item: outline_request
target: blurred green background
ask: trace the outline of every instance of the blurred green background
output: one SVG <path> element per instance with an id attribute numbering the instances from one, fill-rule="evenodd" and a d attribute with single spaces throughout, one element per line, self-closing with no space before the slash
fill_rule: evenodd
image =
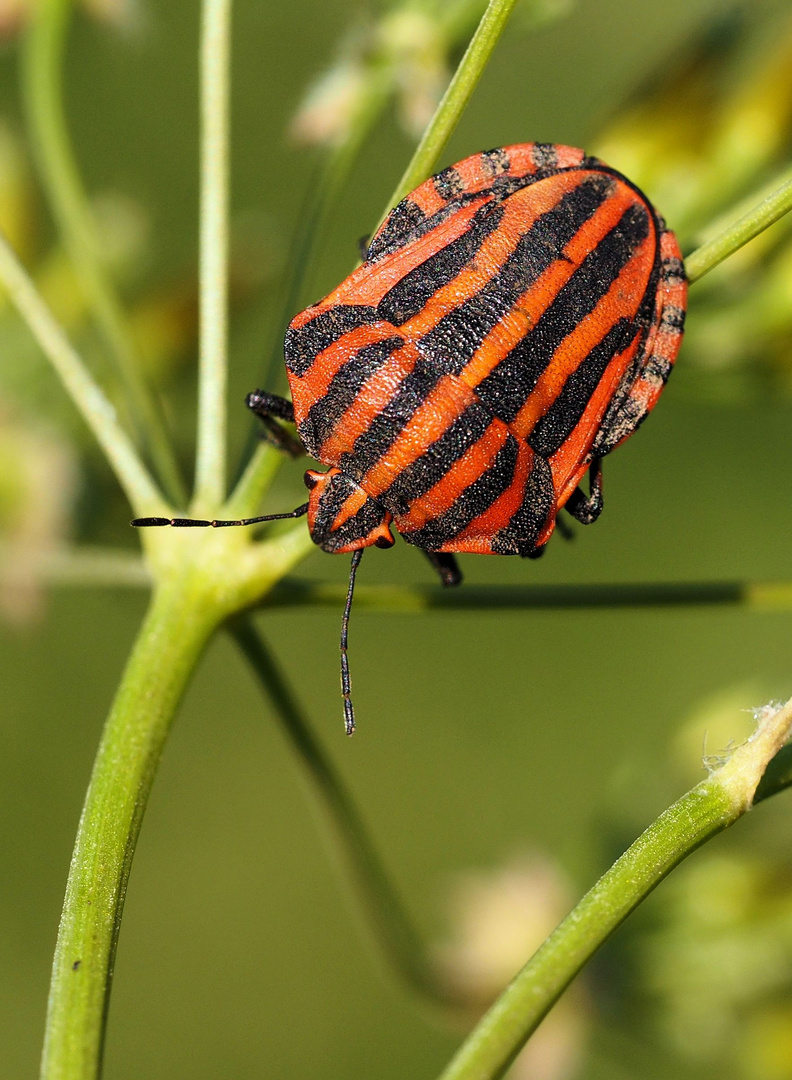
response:
<path id="1" fill-rule="evenodd" d="M 709 754 L 746 731 L 746 708 L 792 693 L 792 622 L 788 610 L 694 609 L 403 615 L 356 612 L 350 637 L 359 734 L 343 738 L 336 671 L 339 611 L 286 610 L 257 617 L 330 754 L 348 783 L 421 930 L 433 941 L 501 930 L 515 913 L 544 932 L 644 826 L 699 776 L 704 730 Z M 167 747 L 135 859 L 118 956 L 107 1047 L 107 1078 L 432 1078 L 447 1060 L 464 1028 L 420 1006 L 383 966 L 334 867 L 298 768 L 231 639 L 218 637 L 199 668 Z M 13 573 L 5 573 L 0 641 L 0 1038 L 3 1078 L 30 1077 L 37 1068 L 52 951 L 75 828 L 103 718 L 147 602 L 142 589 L 15 586 L 20 544 L 75 542 L 135 549 L 126 506 L 23 328 L 6 308 L 0 314 L 0 520 Z M 613 149 L 607 160 L 637 176 L 690 248 L 709 219 L 763 183 L 789 159 L 792 88 L 781 85 L 792 34 L 787 5 L 775 2 L 585 0 L 544 5 L 544 25 L 517 13 L 441 163 L 480 149 L 530 139 Z M 792 307 L 786 225 L 694 292 L 691 340 L 659 408 L 637 438 L 606 462 L 606 513 L 538 563 L 466 557 L 462 567 L 470 584 L 783 579 L 789 577 Z M 784 1079 L 792 1076 L 792 863 L 788 795 L 771 801 L 680 869 L 603 953 L 525 1077 Z M 65 100 L 78 160 L 118 250 L 118 273 L 187 464 L 193 427 L 197 182 L 197 5 L 183 0 L 107 1 L 78 12 L 69 38 Z M 243 395 L 264 378 L 294 226 L 315 193 L 321 150 L 299 146 L 288 132 L 309 86 L 360 45 L 388 8 L 347 1 L 238 2 L 234 30 L 233 168 L 234 248 L 231 426 L 237 458 L 246 441 Z M 0 60 L 0 212 L 46 294 L 88 356 L 101 356 L 30 171 L 18 86 L 22 3 L 0 7 L 5 42 Z M 317 246 L 300 304 L 330 289 L 349 269 L 411 154 L 412 140 L 390 107 L 368 137 Z M 371 551 L 360 574 L 367 583 L 431 581 L 424 559 L 401 543 L 392 552 Z M 285 466 L 267 502 L 274 510 L 293 507 L 304 462 Z M 348 563 L 316 553 L 299 570 L 300 576 L 341 582 Z M 730 147 L 710 138 L 735 110 L 735 86 L 752 104 Z M 473 871 L 480 885 L 459 899 L 459 880 Z M 750 97 L 770 69 L 781 81 Z"/>

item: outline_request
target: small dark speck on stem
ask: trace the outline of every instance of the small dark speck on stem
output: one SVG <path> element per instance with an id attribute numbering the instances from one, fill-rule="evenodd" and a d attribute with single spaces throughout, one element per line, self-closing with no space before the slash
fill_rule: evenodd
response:
<path id="1" fill-rule="evenodd" d="M 72 971 L 76 971 L 75 972 L 79 969 L 81 964 L 81 961 L 82 960 L 78 959 L 73 962 L 72 967 Z"/>

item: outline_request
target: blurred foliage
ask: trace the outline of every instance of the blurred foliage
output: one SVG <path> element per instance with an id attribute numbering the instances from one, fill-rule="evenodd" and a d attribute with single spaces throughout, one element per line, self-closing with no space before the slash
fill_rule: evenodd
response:
<path id="1" fill-rule="evenodd" d="M 452 636 L 427 618 L 424 638 L 398 620 L 363 623 L 372 718 L 384 698 L 403 726 L 382 724 L 381 743 L 352 749 L 346 760 L 409 882 L 428 906 L 426 879 L 458 876 L 459 865 L 494 863 L 503 843 L 537 838 L 564 849 L 558 862 L 534 855 L 470 877 L 459 894 L 440 950 L 448 973 L 487 1000 L 571 902 L 559 863 L 573 865 L 576 887 L 592 877 L 596 796 L 604 777 L 628 776 L 629 803 L 607 817 L 621 843 L 683 777 L 675 765 L 700 753 L 702 727 L 710 731 L 707 754 L 722 746 L 718 718 L 763 699 L 789 658 L 787 624 L 739 635 L 730 621 L 700 625 L 696 615 L 678 616 L 673 641 L 661 616 L 594 624 L 578 615 L 519 624 L 510 616 L 456 619 Z M 109 1055 L 116 1076 L 142 1075 L 127 1049 L 134 1046 L 152 1075 L 172 1075 L 175 1059 L 194 1076 L 246 1076 L 261 1058 L 258 1025 L 272 1038 L 273 1076 L 373 1075 L 348 1044 L 372 1041 L 385 1076 L 428 1074 L 452 1042 L 407 1009 L 385 1022 L 394 994 L 369 985 L 309 832 L 292 800 L 289 766 L 271 746 L 272 760 L 243 773 L 259 750 L 218 731 L 217 716 L 258 714 L 244 688 L 223 686 L 234 661 L 217 651 L 189 708 L 204 708 L 192 749 L 177 742 L 168 779 L 177 788 L 154 808 L 152 847 L 142 852 L 138 900 L 163 919 L 149 937 L 132 921 L 125 973 L 138 991 L 129 1023 L 152 1033 L 150 1046 L 124 1024 L 123 982 Z M 425 123 L 483 6 L 480 0 L 419 0 L 399 4 L 284 7 L 263 48 L 246 54 L 245 78 L 265 67 L 275 86 L 272 118 L 253 91 L 243 103 L 279 132 L 256 158 L 249 149 L 258 132 L 242 125 L 238 155 L 243 174 L 253 160 L 235 219 L 232 275 L 237 397 L 258 379 L 267 334 L 280 341 L 284 300 L 354 261 L 356 244 L 402 164 L 398 155 Z M 745 1080 L 781 1080 L 792 1075 L 792 916 L 788 843 L 779 818 L 777 850 L 708 854 L 662 888 L 648 918 L 623 938 L 629 959 L 601 995 L 597 983 L 564 1001 L 513 1076 L 628 1076 L 618 1052 L 586 1049 L 587 1029 L 615 1021 L 609 1004 L 633 999 L 620 1024 L 651 1033 L 658 1060 L 641 1060 L 640 1075 L 721 1076 Z M 790 415 L 778 398 L 792 389 L 792 222 L 784 219 L 711 274 L 692 292 L 689 328 L 674 391 L 678 409 L 701 409 L 688 427 L 667 407 L 672 436 L 622 477 L 623 489 L 647 498 L 646 461 L 660 494 L 619 533 L 627 573 L 703 574 L 742 570 L 743 534 L 765 527 L 779 486 L 776 472 L 754 480 Z M 587 93 L 568 86 L 566 104 L 580 119 L 565 141 L 590 133 L 588 147 L 647 189 L 689 251 L 788 165 L 792 134 L 792 23 L 785 5 L 711 5 L 716 11 L 655 55 L 644 39 L 638 90 L 632 68 L 610 100 L 611 119 L 595 129 Z M 6 920 L 29 974 L 29 991 L 4 983 L 9 1031 L 40 1028 L 50 937 L 94 734 L 77 689 L 104 704 L 112 685 L 105 648 L 122 652 L 138 609 L 107 601 L 57 598 L 39 648 L 15 662 L 29 685 L 30 744 L 12 735 L 7 847 L 17 906 Z M 81 424 L 7 302 L 0 305 L 0 610 L 16 623 L 45 615 L 37 555 L 64 547 L 70 536 L 125 542 L 126 510 Z M 194 247 L 183 228 L 168 259 L 160 205 L 192 207 L 193 192 L 181 193 L 183 155 L 178 145 L 171 159 L 149 151 L 135 180 L 88 155 L 87 170 L 107 266 L 127 304 L 147 374 L 163 395 L 181 456 L 189 457 L 197 315 Z M 0 224 L 35 276 L 38 286 L 111 393 L 117 391 L 75 276 L 52 229 L 30 166 L 14 92 L 4 87 L 0 127 Z M 602 65 L 628 65 L 611 40 L 635 6 L 611 4 L 597 31 L 565 0 L 525 0 L 513 27 L 522 98 L 486 97 L 485 125 L 524 140 L 531 106 L 555 116 L 530 75 L 544 63 L 564 69 L 564 15 L 593 58 L 592 87 Z M 94 81 L 160 48 L 196 14 L 191 6 L 84 0 L 92 22 L 77 24 L 77 51 Z M 334 620 L 274 617 L 279 639 L 307 698 L 319 713 L 333 689 L 335 656 L 309 657 L 310 643 L 334 632 Z M 240 1007 L 211 927 L 235 856 L 239 897 L 260 900 L 233 953 L 249 964 Z M 250 846 L 278 873 L 290 938 L 308 942 L 298 962 L 281 941 L 255 940 L 277 900 L 260 898 L 273 883 L 251 863 Z M 315 179 L 340 150 L 349 153 L 299 262 L 288 237 L 299 234 L 298 207 L 316 201 Z M 227 1006 L 213 983 L 192 1014 L 159 1007 L 148 983 L 160 957 L 173 998 L 219 970 Z M 135 117 L 130 93 L 107 106 L 77 110 L 75 126 L 81 146 Z M 239 1057 L 186 1061 L 167 1038 L 180 1016 L 191 1049 L 223 1023 Z M 615 534 L 604 524 L 587 563 L 562 553 L 548 573 L 605 575 L 614 569 Z M 186 895 L 208 889 L 206 905 L 193 918 L 172 895 L 182 936 L 168 923 L 160 883 L 173 871 Z M 50 855 L 34 859 L 18 818 L 27 814 L 56 820 Z M 25 0 L 0 3 L 7 67 L 29 7 Z M 685 711 L 688 691 L 702 697 L 671 744 L 671 765 L 664 769 L 666 710 Z M 726 505 L 715 485 L 732 453 L 747 505 Z M 275 967 L 283 980 L 271 1030 L 256 997 Z M 702 683 L 718 685 L 731 674 L 735 653 L 756 682 L 705 696 Z M 789 557 L 762 541 L 751 566 L 773 574 Z M 74 773 L 61 769 L 71 721 L 85 745 Z M 571 689 L 571 656 L 586 708 L 564 729 Z M 714 525 L 686 545 L 684 529 L 704 504 Z M 499 730 L 460 723 L 464 712 L 501 711 Z M 78 702 L 68 723 L 47 720 L 53 695 Z M 167 63 L 141 92 L 168 105 Z M 352 1013 L 335 983 L 341 969 L 360 984 Z M 174 130 L 163 126 L 160 146 L 191 129 L 174 95 Z M 25 1076 L 35 1054 L 14 1045 L 8 1076 Z M 300 1009 L 325 1008 L 317 1037 L 312 1017 L 286 1039 Z M 689 502 L 663 478 L 693 469 Z M 736 447 L 713 404 L 733 405 Z M 606 746 L 600 721 L 605 712 L 624 745 Z M 641 719 L 657 701 L 651 753 Z M 294 970 L 303 962 L 321 972 L 307 988 Z M 48 787 L 31 808 L 28 788 L 43 777 Z M 392 573 L 420 573 L 395 553 Z M 430 764 L 450 748 L 447 777 Z M 74 96 L 85 107 L 97 87 L 83 85 Z M 2 643 L 7 657 L 22 656 L 17 638 Z M 272 497 L 287 500 L 296 468 Z M 272 798 L 283 820 L 263 826 Z M 87 612 L 82 635 L 73 631 L 80 603 Z M 608 662 L 577 665 L 593 649 Z M 534 53 L 520 34 L 538 30 Z M 528 768 L 533 799 L 522 804 Z M 774 463 L 786 477 L 787 448 Z M 337 574 L 326 559 L 314 572 Z"/>

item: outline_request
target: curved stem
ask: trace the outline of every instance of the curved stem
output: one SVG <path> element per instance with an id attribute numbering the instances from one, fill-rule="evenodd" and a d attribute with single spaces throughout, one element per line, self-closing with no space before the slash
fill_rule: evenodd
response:
<path id="1" fill-rule="evenodd" d="M 396 204 L 430 174 L 458 122 L 480 79 L 494 49 L 518 0 L 489 0 L 488 5 L 444 95 L 440 102 L 386 208 L 377 228 Z"/>
<path id="2" fill-rule="evenodd" d="M 128 877 L 137 836 L 162 747 L 183 689 L 218 618 L 217 607 L 202 601 L 194 582 L 188 577 L 156 591 L 123 677 L 102 737 L 82 815 L 70 870 L 53 967 L 41 1080 L 92 1080 L 100 1074 L 103 1041 L 115 952 Z"/>
<path id="3" fill-rule="evenodd" d="M 751 807 L 762 775 L 787 738 L 792 724 L 792 702 L 765 713 L 753 738 L 735 750 L 728 762 L 666 810 L 600 879 L 523 968 L 476 1027 L 439 1080 L 494 1080 L 501 1077 L 560 995 L 592 955 L 671 870 L 698 847 L 729 826 Z"/>
<path id="4" fill-rule="evenodd" d="M 118 421 L 115 410 L 91 376 L 84 363 L 72 346 L 4 237 L 0 233 L 0 279 L 14 305 L 28 325 L 105 454 L 135 512 L 157 513 L 156 507 L 165 510 L 165 504 L 153 480 L 140 459 L 131 439 Z"/>
<path id="5" fill-rule="evenodd" d="M 198 509 L 212 509 L 219 506 L 225 497 L 226 462 L 228 287 L 229 132 L 231 0 L 203 0 L 201 58 L 201 98 L 200 319 L 198 430 L 195 494 Z"/>
<path id="6" fill-rule="evenodd" d="M 699 279 L 774 223 L 792 209 L 792 179 L 787 179 L 774 191 L 763 198 L 754 206 L 712 239 L 704 243 L 684 260 L 689 281 L 693 283 Z"/>
<path id="7" fill-rule="evenodd" d="M 124 390 L 138 441 L 148 447 L 153 464 L 173 505 L 184 505 L 185 491 L 176 460 L 155 400 L 142 375 L 131 330 L 122 307 L 103 267 L 92 211 L 82 186 L 69 139 L 62 101 L 62 68 L 65 38 L 71 7 L 71 0 L 41 0 L 34 7 L 23 56 L 23 91 L 32 140 L 42 182 L 64 243 L 101 331 L 107 342 Z"/>
<path id="8" fill-rule="evenodd" d="M 395 969 L 409 985 L 421 993 L 447 1004 L 448 999 L 438 981 L 427 953 L 387 873 L 367 832 L 352 798 L 321 746 L 276 661 L 250 618 L 242 617 L 230 623 L 230 632 L 251 666 L 302 766 L 311 792 L 318 801 L 325 821 L 329 824 L 335 848 L 348 871 L 377 940 Z"/>

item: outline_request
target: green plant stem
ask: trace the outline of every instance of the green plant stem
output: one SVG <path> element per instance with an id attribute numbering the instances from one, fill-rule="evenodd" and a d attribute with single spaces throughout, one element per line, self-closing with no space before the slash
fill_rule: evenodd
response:
<path id="1" fill-rule="evenodd" d="M 104 1031 L 116 947 L 128 876 L 141 821 L 167 731 L 186 683 L 218 619 L 218 607 L 202 602 L 196 581 L 186 577 L 156 591 L 120 685 L 98 751 L 80 823 L 68 881 L 54 961 L 41 1075 L 43 1080 L 92 1080 L 100 1074 Z"/>
<path id="2" fill-rule="evenodd" d="M 494 49 L 518 0 L 489 0 L 487 7 L 443 97 L 440 102 L 387 206 L 379 225 L 396 204 L 431 173 L 470 99 L 480 79 Z"/>
<path id="3" fill-rule="evenodd" d="M 119 423 L 114 409 L 92 377 L 81 358 L 72 347 L 60 325 L 49 310 L 5 238 L 0 233 L 0 279 L 10 298 L 56 371 L 69 395 L 99 443 L 136 513 L 162 513 L 167 508 L 152 478 L 140 459 L 132 441 Z"/>
<path id="4" fill-rule="evenodd" d="M 459 590 L 431 585 L 357 585 L 355 592 L 356 610 L 420 613 L 429 610 L 542 610 L 656 607 L 721 606 L 742 606 L 757 610 L 789 610 L 792 606 L 792 582 L 745 583 L 726 582 L 655 583 L 649 584 L 633 583 L 558 585 L 463 586 Z M 343 601 L 347 590 L 341 585 L 285 578 L 264 599 L 265 607 L 324 606 L 337 610 Z"/>
<path id="5" fill-rule="evenodd" d="M 107 343 L 125 394 L 137 441 L 149 450 L 154 467 L 173 505 L 185 505 L 184 486 L 159 408 L 142 375 L 131 330 L 119 300 L 103 266 L 93 215 L 82 185 L 69 140 L 63 106 L 62 73 L 65 38 L 72 5 L 70 0 L 40 0 L 33 7 L 23 55 L 23 91 L 31 138 L 42 182 L 63 241 L 98 325 Z"/>
<path id="6" fill-rule="evenodd" d="M 594 953 L 671 870 L 697 848 L 734 822 L 751 807 L 762 775 L 787 738 L 792 720 L 792 705 L 788 703 L 761 720 L 757 733 L 746 743 L 736 749 L 728 762 L 666 810 L 601 878 L 533 956 L 476 1027 L 439 1080 L 494 1080 L 503 1076 L 517 1054 L 566 987 Z"/>
<path id="7" fill-rule="evenodd" d="M 770 226 L 792 209 L 792 179 L 788 179 L 774 191 L 760 200 L 754 207 L 746 212 L 716 236 L 699 247 L 685 259 L 685 265 L 690 283 L 695 282 Z"/>
<path id="8" fill-rule="evenodd" d="M 226 471 L 227 353 L 228 324 L 229 148 L 231 4 L 231 0 L 204 0 L 202 11 L 201 62 L 200 263 L 200 322 L 198 439 L 196 463 L 196 505 L 201 512 L 218 507 L 225 497 Z"/>
<path id="9" fill-rule="evenodd" d="M 447 1001 L 425 949 L 370 839 L 352 798 L 321 746 L 276 661 L 251 619 L 244 616 L 231 621 L 229 629 L 237 644 L 249 662 L 264 693 L 271 703 L 286 735 L 302 767 L 311 795 L 317 800 L 323 821 L 328 823 L 335 850 L 343 867 L 352 882 L 373 930 L 375 938 L 394 968 L 412 988 L 434 1000 Z"/>

